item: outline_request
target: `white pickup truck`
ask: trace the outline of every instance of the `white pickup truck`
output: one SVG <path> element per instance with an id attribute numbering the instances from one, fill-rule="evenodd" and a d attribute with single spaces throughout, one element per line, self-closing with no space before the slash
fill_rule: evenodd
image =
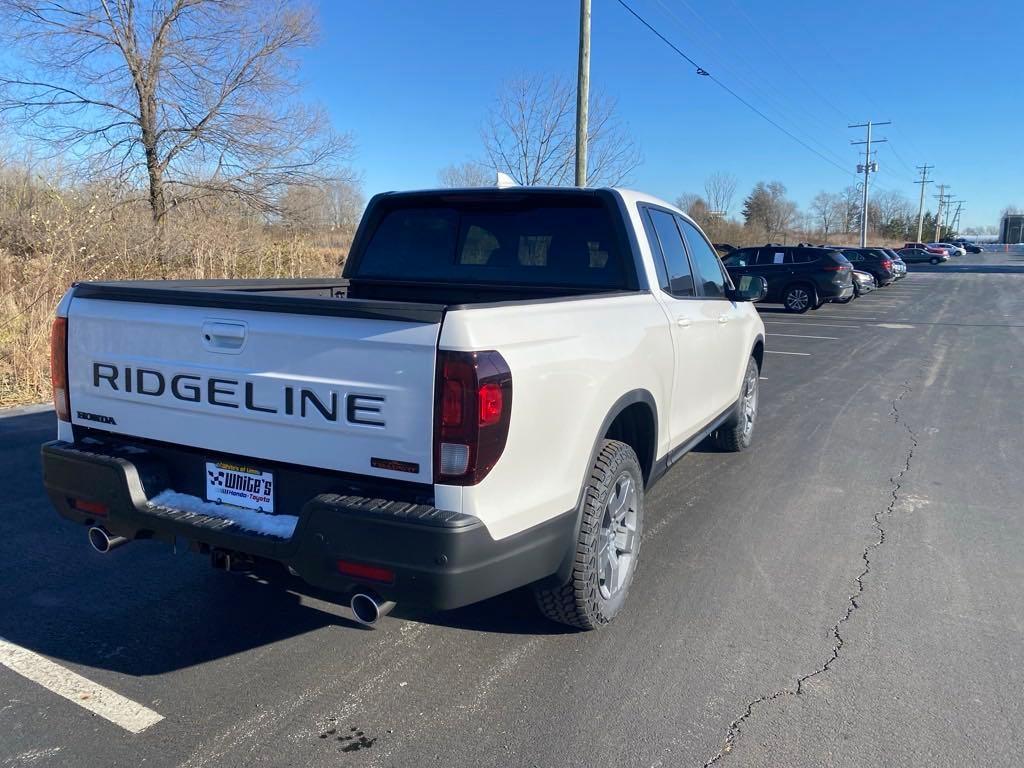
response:
<path id="1" fill-rule="evenodd" d="M 311 584 L 348 594 L 356 619 L 372 624 L 398 600 L 446 610 L 532 584 L 541 610 L 555 620 L 586 629 L 604 625 L 619 612 L 635 572 L 642 537 L 645 493 L 685 452 L 708 436 L 727 451 L 749 446 L 757 410 L 765 330 L 751 302 L 764 297 L 764 280 L 753 276 L 734 287 L 706 237 L 684 213 L 658 199 L 624 190 L 511 188 L 388 193 L 372 198 L 340 279 L 317 280 L 78 283 L 60 302 L 52 333 L 52 370 L 59 439 L 42 446 L 45 486 L 61 515 L 89 527 L 89 540 L 101 552 L 135 539 L 182 540 L 227 569 L 270 560 L 280 563 Z"/>

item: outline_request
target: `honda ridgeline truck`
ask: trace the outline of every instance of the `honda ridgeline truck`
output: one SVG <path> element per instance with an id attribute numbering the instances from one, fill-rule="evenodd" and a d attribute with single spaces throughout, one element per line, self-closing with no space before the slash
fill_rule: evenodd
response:
<path id="1" fill-rule="evenodd" d="M 339 279 L 111 282 L 74 284 L 59 304 L 52 334 L 52 372 L 59 438 L 42 446 L 45 487 L 60 515 L 89 527 L 89 539 L 100 552 L 140 538 L 186 543 L 224 568 L 275 560 L 312 585 L 347 594 L 357 620 L 372 624 L 398 600 L 448 610 L 531 584 L 544 615 L 584 629 L 604 625 L 618 613 L 633 579 L 642 540 L 645 492 L 692 446 L 709 437 L 727 451 L 749 446 L 757 412 L 765 330 L 751 302 L 764 297 L 764 280 L 753 275 L 734 286 L 704 233 L 680 210 L 653 197 L 617 189 L 508 188 L 389 193 L 372 198 Z"/>

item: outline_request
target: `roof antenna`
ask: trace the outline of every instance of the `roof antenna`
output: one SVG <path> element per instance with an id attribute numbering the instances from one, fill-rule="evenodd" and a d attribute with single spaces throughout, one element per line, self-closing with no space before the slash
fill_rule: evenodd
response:
<path id="1" fill-rule="evenodd" d="M 497 171 L 495 186 L 500 189 L 519 186 L 514 179 L 504 172 Z"/>

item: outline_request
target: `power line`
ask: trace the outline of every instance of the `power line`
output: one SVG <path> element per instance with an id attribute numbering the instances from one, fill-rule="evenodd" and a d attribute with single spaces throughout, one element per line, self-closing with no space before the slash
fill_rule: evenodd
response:
<path id="1" fill-rule="evenodd" d="M 848 175 L 852 175 L 850 171 L 826 156 L 775 121 L 701 66 L 688 55 L 669 40 L 629 5 L 623 0 L 616 1 L 650 31 L 695 68 L 697 74 L 708 78 L 756 114 L 821 159 Z"/>
<path id="2" fill-rule="evenodd" d="M 791 65 L 786 57 L 782 57 L 781 61 L 786 68 L 807 87 L 807 89 L 845 120 L 849 121 L 849 116 L 808 81 L 801 73 L 798 68 Z M 732 0 L 727 1 L 744 20 L 748 27 L 767 45 L 776 45 L 773 41 L 757 27 L 750 15 L 743 9 L 742 5 Z M 686 0 L 680 0 L 688 7 Z"/>
<path id="3" fill-rule="evenodd" d="M 775 109 L 776 122 L 787 123 L 777 115 L 787 116 L 798 112 L 788 105 L 789 97 L 768 80 L 761 80 L 757 74 L 758 70 L 745 55 L 728 41 L 685 0 L 677 0 L 708 33 L 722 42 L 718 50 L 729 50 L 729 56 L 718 60 L 714 46 L 703 58 L 713 58 L 717 71 L 724 71 L 734 85 L 738 83 L 758 98 L 762 106 L 766 103 Z M 835 130 L 835 126 L 827 125 L 813 109 L 799 110 L 800 118 L 798 124 L 803 131 L 795 130 L 789 122 L 791 132 L 801 135 L 841 166 L 846 167 L 846 160 L 830 148 L 825 142 L 818 140 L 808 128 L 814 125 L 827 134 Z M 667 15 L 683 32 L 690 33 L 695 29 L 691 22 L 684 22 L 664 0 L 654 0 Z M 748 69 L 753 74 L 750 78 L 745 75 Z"/>
<path id="4" fill-rule="evenodd" d="M 887 145 L 892 152 L 895 157 L 898 161 L 908 172 L 912 174 L 914 173 L 914 169 L 909 165 L 895 148 L 890 139 L 890 141 Z"/>

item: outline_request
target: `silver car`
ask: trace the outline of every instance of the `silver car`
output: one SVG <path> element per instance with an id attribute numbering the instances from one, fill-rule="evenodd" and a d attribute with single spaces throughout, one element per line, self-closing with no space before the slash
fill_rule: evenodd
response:
<path id="1" fill-rule="evenodd" d="M 870 273 L 859 270 L 853 270 L 852 274 L 852 278 L 854 289 L 854 295 L 848 297 L 833 299 L 837 303 L 844 304 L 848 303 L 854 299 L 874 290 L 877 286 L 874 276 Z"/>

